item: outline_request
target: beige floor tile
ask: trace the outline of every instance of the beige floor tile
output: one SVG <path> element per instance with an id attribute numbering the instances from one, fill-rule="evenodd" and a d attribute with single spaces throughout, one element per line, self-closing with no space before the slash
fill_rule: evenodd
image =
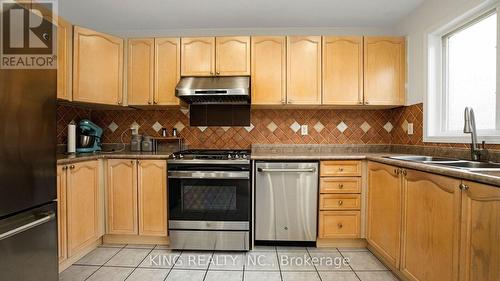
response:
<path id="1" fill-rule="evenodd" d="M 210 261 L 212 256 L 212 252 L 199 252 L 192 251 L 188 252 L 183 252 L 179 258 L 178 258 L 174 267 L 176 269 L 207 269 L 210 263 Z"/>
<path id="2" fill-rule="evenodd" d="M 223 252 L 216 252 L 212 257 L 210 265 L 208 270 L 235 270 L 239 271 L 243 270 L 243 268 L 245 261 L 245 253 Z"/>
<path id="3" fill-rule="evenodd" d="M 282 272 L 282 275 L 283 281 L 319 281 L 321 280 L 317 272 Z"/>
<path id="4" fill-rule="evenodd" d="M 354 272 L 350 271 L 322 271 L 318 273 L 323 281 L 359 281 L 359 280 Z"/>
<path id="5" fill-rule="evenodd" d="M 316 270 L 312 262 L 311 257 L 307 251 L 291 251 L 289 252 L 278 252 L 278 257 L 281 271 L 314 271 Z"/>
<path id="6" fill-rule="evenodd" d="M 243 277 L 243 271 L 215 271 L 209 270 L 206 275 L 204 281 L 241 281 Z"/>
<path id="7" fill-rule="evenodd" d="M 389 271 L 371 271 L 373 272 L 367 271 L 363 271 L 365 272 L 356 272 L 361 281 L 398 281 L 398 279 Z"/>
<path id="8" fill-rule="evenodd" d="M 94 250 L 86 255 L 75 263 L 75 264 L 80 265 L 93 265 L 100 266 L 104 264 L 110 259 L 117 253 L 120 251 L 120 248 L 97 248 Z"/>
<path id="9" fill-rule="evenodd" d="M 126 279 L 134 269 L 133 268 L 117 267 L 101 267 L 100 269 L 90 276 L 87 280 L 90 281 L 122 281 Z"/>
<path id="10" fill-rule="evenodd" d="M 163 281 L 169 273 L 169 269 L 163 269 L 143 268 L 136 268 L 132 273 L 126 280 L 129 281 Z"/>
<path id="11" fill-rule="evenodd" d="M 150 250 L 146 249 L 123 249 L 118 253 L 110 260 L 104 265 L 109 266 L 124 266 L 137 267 L 144 259 L 149 254 Z"/>
<path id="12" fill-rule="evenodd" d="M 276 247 L 274 246 L 264 246 L 258 245 L 260 246 L 253 246 L 255 247 L 251 250 L 254 251 L 276 251 Z"/>
<path id="13" fill-rule="evenodd" d="M 274 271 L 245 271 L 244 273 L 244 277 L 243 281 L 264 281 L 262 280 L 269 281 L 281 281 L 281 276 L 280 272 Z"/>
<path id="14" fill-rule="evenodd" d="M 188 270 L 176 269 L 172 269 L 165 280 L 166 281 L 203 281 L 206 271 L 204 270 Z"/>
<path id="15" fill-rule="evenodd" d="M 72 265 L 61 273 L 59 275 L 59 280 L 62 281 L 82 281 L 89 277 L 92 274 L 100 268 L 97 266 L 84 266 Z"/>
<path id="16" fill-rule="evenodd" d="M 328 251 L 310 252 L 311 257 L 313 258 L 313 262 L 315 266 L 318 271 L 352 271 L 348 263 L 342 255 L 336 250 L 329 252 Z"/>
<path id="17" fill-rule="evenodd" d="M 153 268 L 172 268 L 175 264 L 181 253 L 181 252 L 177 251 L 165 250 L 153 250 L 147 255 L 143 261 L 138 267 Z"/>
<path id="18" fill-rule="evenodd" d="M 245 271 L 279 271 L 279 265 L 278 258 L 276 252 L 271 252 L 267 251 L 257 252 L 254 251 L 246 253 L 245 261 Z"/>
<path id="19" fill-rule="evenodd" d="M 344 252 L 343 255 L 345 258 L 349 259 L 349 263 L 351 267 L 352 267 L 354 271 L 361 270 L 388 270 L 372 253 L 368 252 Z"/>

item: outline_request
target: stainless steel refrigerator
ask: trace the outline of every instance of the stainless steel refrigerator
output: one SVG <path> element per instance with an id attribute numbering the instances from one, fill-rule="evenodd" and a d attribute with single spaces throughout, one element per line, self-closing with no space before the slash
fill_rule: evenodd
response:
<path id="1" fill-rule="evenodd" d="M 58 280 L 57 222 L 56 215 L 56 140 L 56 70 L 10 70 L 0 69 L 0 281 L 21 281 L 42 280 L 47 281 Z"/>

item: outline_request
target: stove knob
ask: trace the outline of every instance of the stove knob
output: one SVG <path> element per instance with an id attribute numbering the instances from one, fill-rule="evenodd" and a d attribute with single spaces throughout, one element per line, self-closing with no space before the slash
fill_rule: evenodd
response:
<path id="1" fill-rule="evenodd" d="M 181 154 L 178 155 L 179 159 L 183 159 L 185 157 Z"/>
<path id="2" fill-rule="evenodd" d="M 173 155 L 172 153 L 171 158 L 175 160 L 176 159 L 176 155 L 174 153 Z"/>
<path id="3" fill-rule="evenodd" d="M 228 159 L 232 159 L 232 158 L 231 154 L 228 154 L 227 157 Z"/>
<path id="4" fill-rule="evenodd" d="M 241 158 L 240 157 L 239 154 L 235 154 L 234 158 L 237 159 Z"/>
<path id="5" fill-rule="evenodd" d="M 246 154 L 242 154 L 242 158 L 245 159 L 247 159 L 247 155 Z"/>

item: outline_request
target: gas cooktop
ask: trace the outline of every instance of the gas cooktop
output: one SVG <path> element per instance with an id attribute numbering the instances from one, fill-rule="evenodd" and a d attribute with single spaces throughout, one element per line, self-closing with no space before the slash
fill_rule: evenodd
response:
<path id="1" fill-rule="evenodd" d="M 250 150 L 184 150 L 171 154 L 169 159 L 176 160 L 235 160 L 239 160 L 241 159 L 246 160 L 250 158 Z"/>

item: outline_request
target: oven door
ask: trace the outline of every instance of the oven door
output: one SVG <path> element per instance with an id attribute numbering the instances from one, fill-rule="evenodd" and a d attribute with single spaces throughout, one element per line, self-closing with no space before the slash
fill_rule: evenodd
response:
<path id="1" fill-rule="evenodd" d="M 249 221 L 250 217 L 250 173 L 247 171 L 169 171 L 168 175 L 169 211 L 169 220 L 196 221 Z"/>

